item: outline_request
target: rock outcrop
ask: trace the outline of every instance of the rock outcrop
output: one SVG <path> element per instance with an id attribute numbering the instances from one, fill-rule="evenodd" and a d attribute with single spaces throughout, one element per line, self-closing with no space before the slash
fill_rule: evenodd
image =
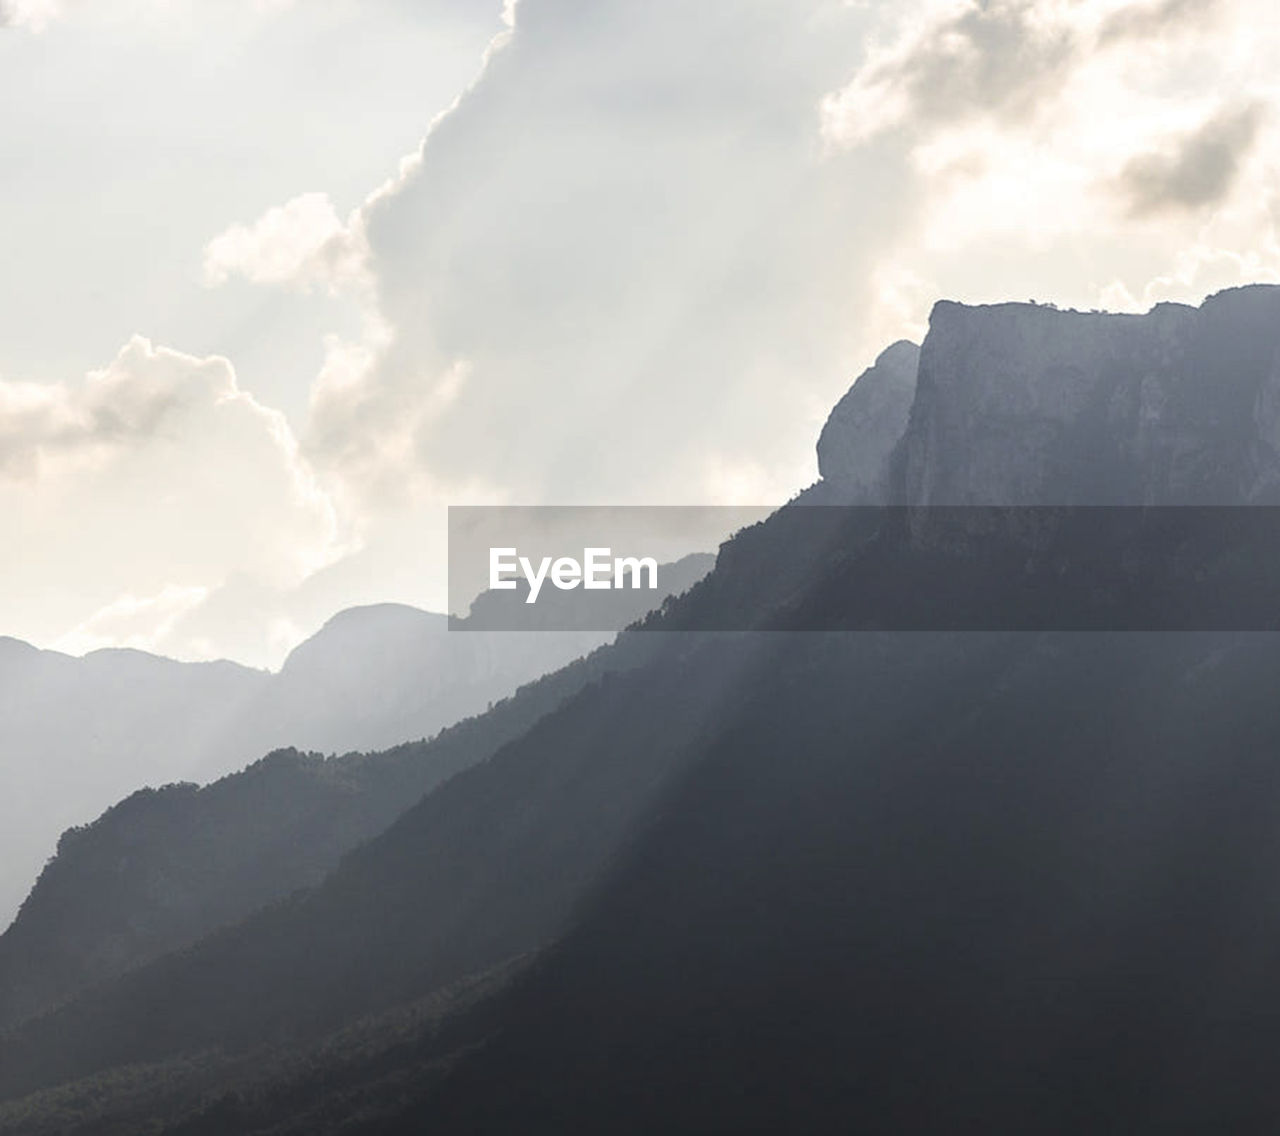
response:
<path id="1" fill-rule="evenodd" d="M 835 406 L 817 442 L 817 455 L 823 488 L 821 504 L 882 504 L 887 490 L 891 456 L 906 429 L 915 392 L 920 347 L 907 341 L 899 341 L 886 349 Z"/>
<path id="2" fill-rule="evenodd" d="M 1193 504 L 1272 503 L 1280 498 L 1280 287 L 1258 285 L 1230 290 L 1209 298 L 1200 308 L 1162 303 L 1145 315 L 1082 313 L 1027 303 L 971 307 L 947 301 L 937 304 L 921 351 L 917 390 L 906 433 L 894 461 L 894 493 L 907 503 L 924 505 Z"/>

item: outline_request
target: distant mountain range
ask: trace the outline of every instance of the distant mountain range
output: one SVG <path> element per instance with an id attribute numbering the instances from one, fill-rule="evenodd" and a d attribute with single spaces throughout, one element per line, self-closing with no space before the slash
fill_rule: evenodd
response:
<path id="1" fill-rule="evenodd" d="M 0 1030 L 56 1005 L 85 988 L 120 975 L 167 952 L 190 945 L 203 936 L 299 889 L 320 883 L 348 851 L 383 830 L 423 794 L 458 771 L 487 758 L 584 685 L 611 670 L 634 665 L 647 656 L 644 638 L 630 649 L 596 653 L 523 688 L 479 717 L 467 719 L 426 741 L 412 742 L 375 754 L 352 753 L 333 759 L 283 748 L 203 788 L 189 782 L 137 791 L 88 825 L 67 830 L 9 930 L 0 936 Z"/>
<path id="2" fill-rule="evenodd" d="M 126 793 L 141 786 L 192 777 L 209 765 L 217 742 L 271 682 L 271 676 L 229 663 L 180 663 L 131 650 L 97 651 L 81 659 L 38 649 L 12 639 L 0 639 L 0 831 L 4 832 L 5 854 L 0 869 L 0 924 L 7 925 L 63 830 L 88 821 Z M 227 769 L 252 758 L 241 753 L 227 753 Z"/>
<path id="3" fill-rule="evenodd" d="M 0 1036 L 0 1133 L 308 1133 L 1240 1132 L 1275 1128 L 1274 1063 L 1280 1039 L 1280 877 L 1273 868 L 1280 815 L 1280 636 L 1225 633 L 674 633 L 724 609 L 759 627 L 807 602 L 837 604 L 868 552 L 856 533 L 797 523 L 808 504 L 1274 504 L 1280 475 L 1280 289 L 1258 286 L 1136 317 L 1067 312 L 1036 305 L 938 306 L 921 351 L 899 344 L 856 383 L 823 434 L 820 485 L 723 547 L 713 572 L 648 623 L 671 634 L 631 634 L 409 754 L 414 768 L 442 771 L 418 800 L 311 886 L 85 992 Z M 57 934 L 50 918 L 27 952 Z M 122 838 L 139 826 L 121 813 Z"/>
<path id="4" fill-rule="evenodd" d="M 520 685 L 589 652 L 611 636 L 598 630 L 531 635 L 448 631 L 447 617 L 388 603 L 343 611 L 292 652 L 276 675 L 227 663 L 182 663 L 131 650 L 104 650 L 79 658 L 37 649 L 13 639 L 0 639 L 0 828 L 5 834 L 5 858 L 0 870 L 0 924 L 6 927 L 65 829 L 85 825 L 137 787 L 217 780 L 282 747 L 327 754 L 366 752 L 425 738 L 511 694 Z M 712 556 L 693 556 L 664 571 L 662 596 L 688 587 L 713 564 Z M 618 607 L 620 622 L 641 615 L 655 600 L 646 592 L 629 608 Z"/>

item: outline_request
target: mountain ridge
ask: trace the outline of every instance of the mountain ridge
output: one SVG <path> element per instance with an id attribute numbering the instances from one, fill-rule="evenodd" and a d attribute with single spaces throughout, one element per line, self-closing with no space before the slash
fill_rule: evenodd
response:
<path id="1" fill-rule="evenodd" d="M 638 665 L 598 674 L 355 849 L 317 886 L 98 989 L 0 1040 L 0 1094 L 12 1095 L 128 1062 L 161 1061 L 212 1048 L 294 1045 L 514 957 L 540 952 L 525 978 L 413 1049 L 441 1075 L 381 1090 L 345 1131 L 848 1131 L 1171 1131 L 1238 1130 L 1253 1109 L 1275 1120 L 1271 1069 L 1280 987 L 1268 962 L 1280 948 L 1272 849 L 1280 799 L 1274 693 L 1280 650 L 1276 636 L 873 633 L 624 635 Z M 1086 315 L 1015 305 L 997 313 L 941 306 L 923 346 L 915 400 L 882 491 L 918 504 L 1035 503 L 1034 493 L 1082 504 L 1097 472 L 1073 447 L 1120 475 L 1110 492 L 1122 502 L 1252 501 L 1269 491 L 1266 416 L 1280 333 L 1280 289 L 1269 288 L 1183 312 L 1097 319 L 1109 346 L 1063 372 L 1062 356 Z M 835 529 L 833 545 L 794 546 L 802 498 L 725 544 L 713 573 L 649 624 L 678 629 L 682 612 L 729 601 L 760 621 L 833 580 L 860 550 Z M 1168 358 L 1144 351 L 1173 327 Z"/>
<path id="2" fill-rule="evenodd" d="M 949 300 L 935 304 L 920 358 L 916 399 L 895 460 L 893 497 L 909 505 L 1194 504 L 1275 503 L 1280 482 L 1280 371 L 1273 325 L 1280 316 L 1280 290 L 1274 285 L 1251 285 L 1214 294 L 1197 307 L 1162 303 L 1143 315 L 1067 311 L 1036 304 L 961 305 Z"/>
<path id="3" fill-rule="evenodd" d="M 515 634 L 449 631 L 446 617 L 398 605 L 377 605 L 341 613 L 290 657 L 271 692 L 266 723 L 251 720 L 250 737 L 267 738 L 294 718 L 285 697 L 314 718 L 309 735 L 340 742 L 391 736 L 399 742 L 371 754 L 351 744 L 337 757 L 285 746 L 203 787 L 178 783 L 136 791 L 90 823 L 68 829 L 0 942 L 0 1029 L 192 941 L 302 887 L 318 884 L 348 849 L 379 832 L 432 787 L 491 751 L 609 665 L 630 665 L 625 651 L 616 653 L 616 663 L 586 660 L 560 669 L 609 637 L 601 633 Z M 707 566 L 706 559 L 692 558 L 663 576 L 667 587 L 688 586 Z M 466 703 L 455 707 L 459 721 L 439 712 L 440 693 L 465 686 Z M 372 711 L 357 719 L 341 716 L 344 703 L 358 697 Z M 336 708 L 340 715 L 333 727 L 317 729 Z M 415 725 L 432 736 L 411 742 Z M 496 706 L 481 725 L 473 715 Z M 374 667 L 376 654 L 391 662 Z M 539 682 L 542 670 L 557 674 Z"/>

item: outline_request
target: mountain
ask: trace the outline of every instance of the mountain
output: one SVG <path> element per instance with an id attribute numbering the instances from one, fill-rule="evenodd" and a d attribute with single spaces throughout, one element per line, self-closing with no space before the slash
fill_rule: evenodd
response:
<path id="1" fill-rule="evenodd" d="M 187 782 L 136 792 L 89 825 L 69 828 L 0 944 L 0 1027 L 19 1021 L 79 991 L 187 944 L 299 888 L 317 884 L 349 849 L 386 828 L 399 813 L 452 773 L 489 755 L 586 682 L 611 667 L 630 665 L 634 651 L 620 651 L 573 666 L 513 694 L 518 684 L 588 652 L 606 637 L 596 632 L 513 633 L 448 631 L 446 618 L 392 604 L 343 612 L 292 653 L 281 670 L 207 744 L 212 755 L 252 753 L 291 736 L 314 747 L 345 752 L 333 759 L 287 747 L 203 788 Z M 663 588 L 685 589 L 710 567 L 711 557 L 695 556 L 663 568 Z M 433 740 L 402 744 L 370 755 L 354 747 L 429 734 Z M 443 727 L 488 706 L 494 712 L 441 733 Z M 652 604 L 652 592 L 633 603 Z"/>
<path id="2" fill-rule="evenodd" d="M 384 604 L 346 610 L 331 618 L 319 632 L 291 652 L 282 667 L 206 750 L 195 776 L 200 781 L 225 774 L 274 749 L 286 747 L 329 753 L 380 751 L 408 740 L 428 737 L 515 691 L 518 686 L 585 654 L 607 641 L 606 633 L 570 632 L 517 636 L 491 632 L 450 633 L 447 617 L 402 605 Z"/>
<path id="3" fill-rule="evenodd" d="M 1270 867 L 1280 804 L 1279 638 L 1272 634 L 874 632 L 628 634 L 611 651 L 643 651 L 633 666 L 603 671 L 481 761 L 451 777 L 341 862 L 319 885 L 90 992 L 0 1039 L 0 1131 L 109 1131 L 224 1132 L 1173 1132 L 1270 1130 L 1278 1119 L 1272 1086 L 1280 1005 L 1280 888 Z M 1280 348 L 1280 288 L 1226 292 L 1200 308 L 1112 318 L 1027 306 L 939 307 L 921 351 L 915 398 L 900 441 L 889 447 L 886 499 L 921 504 L 1089 503 L 1095 463 L 1114 471 L 1108 503 L 1265 502 L 1270 473 L 1265 429 Z M 652 629 L 699 625 L 699 607 L 738 612 L 757 626 L 860 575 L 861 532 L 803 520 L 804 498 L 727 543 L 709 577 L 648 623 Z M 499 972 L 503 982 L 407 1031 L 397 1027 L 422 999 Z M 358 1059 L 331 1031 L 368 1030 Z M 244 1064 L 285 1071 L 253 1080 Z"/>
<path id="4" fill-rule="evenodd" d="M 63 830 L 88 820 L 138 785 L 165 782 L 192 775 L 215 740 L 270 682 L 268 675 L 229 663 L 180 663 L 131 650 L 98 651 L 81 658 L 38 649 L 12 639 L 0 639 L 0 784 L 0 829 L 5 835 L 5 857 L 0 869 L 0 924 L 7 924 Z"/>
<path id="5" fill-rule="evenodd" d="M 13 923 L 0 939 L 0 1024 L 13 1025 L 75 994 L 195 940 L 301 888 L 321 882 L 348 850 L 381 831 L 427 790 L 517 735 L 596 671 L 585 661 L 502 702 L 482 719 L 468 720 L 426 742 L 409 743 L 375 755 L 352 754 L 328 759 L 291 749 L 278 751 L 208 786 L 177 784 L 137 791 L 89 825 L 68 829 Z"/>
<path id="6" fill-rule="evenodd" d="M 832 504 L 883 504 L 889 491 L 890 458 L 905 432 L 915 396 L 921 348 L 903 340 L 885 350 L 836 405 L 818 438 L 817 451 L 821 496 Z"/>
<path id="7" fill-rule="evenodd" d="M 231 663 L 183 663 L 131 650 L 103 650 L 77 658 L 0 638 L 0 759 L 3 763 L 0 827 L 6 834 L 6 858 L 0 870 L 0 925 L 8 924 L 64 829 L 86 823 L 138 786 L 213 779 L 240 769 L 274 749 L 293 746 L 327 753 L 376 750 L 430 735 L 512 692 L 517 686 L 588 651 L 607 640 L 603 633 L 528 636 L 450 635 L 445 617 L 396 604 L 344 610 L 294 651 L 275 676 Z"/>
<path id="8" fill-rule="evenodd" d="M 896 491 L 903 503 L 921 505 L 1109 505 L 1274 504 L 1280 497 L 1280 374 L 1269 324 L 1279 307 L 1274 286 L 1258 285 L 1221 292 L 1198 308 L 1165 302 L 1143 316 L 1059 311 L 1047 306 L 1003 304 L 971 308 L 945 301 L 935 307 L 919 362 L 917 396 L 898 458 Z"/>
<path id="9" fill-rule="evenodd" d="M 901 635 L 871 651 L 839 635 L 787 646 L 762 671 L 589 898 L 571 929 L 516 990 L 462 1023 L 435 1055 L 475 1048 L 441 1084 L 425 1081 L 418 1101 L 359 1131 L 571 1132 L 1186 1132 L 1263 1130 L 1276 1116 L 1271 1074 L 1280 986 L 1270 962 L 1280 941 L 1279 886 L 1269 871 L 1280 780 L 1274 759 L 1280 731 L 1273 695 L 1280 654 L 1275 636 L 1246 641 L 1184 636 L 959 636 L 924 644 Z"/>

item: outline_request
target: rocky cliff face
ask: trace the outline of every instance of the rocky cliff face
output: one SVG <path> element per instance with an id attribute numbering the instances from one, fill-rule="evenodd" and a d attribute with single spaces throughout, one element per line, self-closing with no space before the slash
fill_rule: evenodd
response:
<path id="1" fill-rule="evenodd" d="M 915 394 L 920 347 L 907 341 L 900 341 L 887 348 L 835 406 L 816 444 L 819 469 L 825 489 L 824 501 L 854 504 L 881 504 L 887 492 L 890 456 L 904 433 Z"/>
<path id="2" fill-rule="evenodd" d="M 1270 504 L 1280 499 L 1280 287 L 1252 286 L 1219 293 L 1198 308 L 1163 303 L 1144 316 L 1083 313 L 1030 304 L 971 307 L 946 301 L 936 305 L 920 355 L 917 390 L 907 429 L 894 459 L 892 495 L 911 504 Z"/>

